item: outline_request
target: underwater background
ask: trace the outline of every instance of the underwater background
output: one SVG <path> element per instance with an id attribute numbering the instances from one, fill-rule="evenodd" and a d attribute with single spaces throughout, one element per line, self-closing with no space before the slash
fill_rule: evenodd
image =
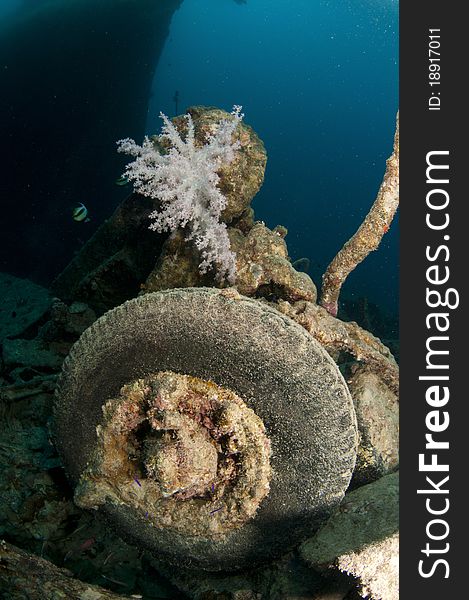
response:
<path id="1" fill-rule="evenodd" d="M 116 153 L 115 140 L 128 136 L 140 141 L 145 133 L 160 132 L 159 110 L 171 117 L 196 103 L 230 110 L 233 104 L 242 104 L 246 123 L 252 125 L 266 146 L 268 161 L 264 185 L 254 201 L 255 217 L 272 227 L 280 223 L 288 228 L 288 243 L 291 259 L 309 258 L 309 273 L 319 287 L 322 273 L 343 243 L 355 232 L 376 196 L 391 149 L 398 102 L 398 3 L 394 0 L 277 0 L 170 0 L 164 1 L 0 0 L 0 118 L 3 146 L 1 244 L 1 270 L 47 285 L 66 265 L 130 190 L 114 185 L 126 161 Z M 395 318 L 398 306 L 398 227 L 396 221 L 378 249 L 348 277 L 340 299 L 373 303 Z M 89 222 L 74 222 L 71 211 L 82 202 L 88 209 Z"/>
<path id="2" fill-rule="evenodd" d="M 129 137 L 141 144 L 143 136 L 161 132 L 160 110 L 171 118 L 198 104 L 207 107 L 191 111 L 197 128 L 242 104 L 249 135 L 243 138 L 245 165 L 220 179 L 220 188 L 248 200 L 232 223 L 232 246 L 246 264 L 254 264 L 255 287 L 244 281 L 249 306 L 280 311 L 312 334 L 334 361 L 352 393 L 362 444 L 346 499 L 359 507 L 349 513 L 366 530 L 373 515 L 373 543 L 397 532 L 398 400 L 398 327 L 399 231 L 397 217 L 378 248 L 349 275 L 341 292 L 337 319 L 316 304 L 316 291 L 329 262 L 360 225 L 375 199 L 392 149 L 398 105 L 398 2 L 385 0 L 0 0 L 0 127 L 2 147 L 0 193 L 0 539 L 0 598 L 46 598 L 45 586 L 73 587 L 96 599 L 96 584 L 121 597 L 156 599 L 282 600 L 286 598 L 357 600 L 360 596 L 355 578 L 329 579 L 293 549 L 277 560 L 232 574 L 193 572 L 173 568 L 106 525 L 102 513 L 79 508 L 52 435 L 57 378 L 76 341 L 104 312 L 145 291 L 195 285 L 214 285 L 212 278 L 192 279 L 200 256 L 187 248 L 181 234 L 171 237 L 148 230 L 152 200 L 132 193 L 132 186 L 122 173 L 130 157 L 117 153 L 117 140 Z M 274 370 L 275 389 L 293 417 L 310 409 L 300 392 L 297 406 L 289 401 L 289 359 L 296 363 L 299 344 L 276 344 L 275 355 L 288 377 Z M 70 432 L 62 436 L 71 440 L 94 411 L 85 409 L 81 392 Z M 85 380 L 94 382 L 103 365 L 91 369 L 88 352 L 77 350 L 74 357 L 83 357 Z M 267 392 L 265 402 L 281 415 L 273 393 Z M 217 341 L 202 348 L 224 358 Z M 295 487 L 306 491 L 304 476 L 295 476 Z M 253 224 L 248 203 L 261 184 L 252 204 L 257 224 Z M 230 304 L 234 291 L 226 289 L 219 296 Z M 330 407 L 328 387 L 319 401 Z M 109 364 L 119 373 L 115 351 Z M 385 510 L 381 519 L 369 500 Z M 113 343 L 120 344 L 121 336 L 108 333 Z M 169 326 L 178 319 L 154 319 Z M 293 487 L 286 486 L 289 510 Z M 220 362 L 230 378 L 234 368 Z M 311 445 L 299 437 L 302 452 Z M 142 488 L 136 474 L 130 486 Z M 233 360 L 244 368 L 238 351 Z M 237 336 L 223 335 L 228 344 Z"/>

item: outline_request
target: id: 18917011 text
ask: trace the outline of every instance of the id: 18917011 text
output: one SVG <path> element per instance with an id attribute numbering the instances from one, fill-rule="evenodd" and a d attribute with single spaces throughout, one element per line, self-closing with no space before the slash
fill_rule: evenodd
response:
<path id="1" fill-rule="evenodd" d="M 440 29 L 429 29 L 428 34 L 428 82 L 431 91 L 428 100 L 428 110 L 437 111 L 441 109 L 441 96 L 440 91 L 441 75 L 440 34 Z"/>

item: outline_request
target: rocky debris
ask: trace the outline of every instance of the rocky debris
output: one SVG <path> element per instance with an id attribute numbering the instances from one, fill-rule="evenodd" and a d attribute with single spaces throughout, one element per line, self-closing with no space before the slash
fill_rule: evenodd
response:
<path id="1" fill-rule="evenodd" d="M 229 164 L 222 166 L 218 173 L 220 179 L 218 186 L 227 201 L 226 206 L 222 214 L 222 220 L 227 223 L 243 214 L 262 185 L 264 178 L 267 156 L 263 143 L 251 127 L 242 121 L 238 126 L 232 138 L 240 143 L 240 148 L 236 151 L 234 160 Z M 192 116 L 195 132 L 195 145 L 201 148 L 206 142 L 208 137 L 214 133 L 222 120 L 233 118 L 225 111 L 214 107 L 192 106 L 185 111 Z M 187 120 L 183 114 L 171 120 L 182 135 L 187 131 Z M 169 144 L 166 139 L 156 136 L 152 139 L 164 148 Z"/>
<path id="2" fill-rule="evenodd" d="M 152 527 L 178 533 L 186 538 L 223 536 L 250 521 L 269 492 L 270 472 L 270 443 L 261 419 L 236 394 L 225 388 L 198 378 L 167 371 L 145 377 L 123 386 L 118 397 L 107 401 L 102 407 L 103 421 L 97 427 L 96 449 L 75 490 L 75 502 L 79 507 L 93 509 L 110 502 L 131 507 Z M 191 552 L 189 542 L 185 542 L 184 555 Z M 157 554 L 162 556 L 166 550 L 163 546 Z M 138 481 L 139 494 L 134 493 Z"/>
<path id="3" fill-rule="evenodd" d="M 304 327 L 328 352 L 336 362 L 347 361 L 366 367 L 369 381 L 373 380 L 373 395 L 381 395 L 376 405 L 370 404 L 369 395 L 357 390 L 357 404 L 359 408 L 362 433 L 361 458 L 357 466 L 355 483 L 361 484 L 371 481 L 397 467 L 398 433 L 397 426 L 399 373 L 397 364 L 389 349 L 377 338 L 354 322 L 344 322 L 332 316 L 324 309 L 316 304 L 316 287 L 308 275 L 295 269 L 289 258 L 285 238 L 287 231 L 281 225 L 270 231 L 262 222 L 255 222 L 250 229 L 243 232 L 236 227 L 229 227 L 231 246 L 237 257 L 237 276 L 235 286 L 238 292 L 246 296 L 268 301 L 272 306 Z M 185 242 L 183 232 L 176 232 L 167 241 L 157 265 L 148 278 L 141 293 L 160 291 L 167 289 L 204 286 L 213 287 L 215 283 L 212 274 L 201 275 L 198 270 L 198 258 L 192 247 Z M 356 379 L 356 387 L 362 385 L 361 379 Z"/>
<path id="4" fill-rule="evenodd" d="M 230 227 L 240 230 L 245 235 L 251 230 L 254 225 L 255 221 L 254 216 L 254 211 L 252 207 L 248 207 L 239 217 L 235 219 L 230 223 Z"/>
<path id="5" fill-rule="evenodd" d="M 82 302 L 74 302 L 69 306 L 57 298 L 55 298 L 50 309 L 50 318 L 44 326 L 39 330 L 39 337 L 44 340 L 49 341 L 57 340 L 61 337 L 71 334 L 77 337 L 96 320 L 96 313 L 86 304 Z"/>
<path id="6" fill-rule="evenodd" d="M 57 299 L 47 295 L 47 303 L 40 312 L 35 313 L 35 319 L 29 320 L 29 325 L 22 333 L 22 337 L 5 337 L 2 341 L 0 359 L 0 367 L 3 396 L 7 395 L 24 397 L 48 390 L 50 382 L 46 383 L 50 374 L 59 370 L 74 341 L 96 320 L 96 313 L 83 303 L 75 302 L 69 306 Z M 30 282 L 26 282 L 26 289 L 30 288 Z"/>
<path id="7" fill-rule="evenodd" d="M 155 563 L 155 567 L 169 578 L 173 584 L 190 598 L 196 600 L 343 600 L 354 585 L 347 577 L 332 580 L 307 566 L 295 552 L 290 552 L 280 559 L 258 568 L 236 574 L 200 572 L 170 569 L 167 565 L 160 563 Z"/>
<path id="8" fill-rule="evenodd" d="M 46 423 L 50 416 L 52 393 L 42 393 L 26 398 L 17 398 L 15 402 L 2 402 L 0 413 L 0 469 L 2 476 L 0 483 L 0 533 L 25 552 L 36 554 L 32 559 L 40 561 L 40 556 L 56 565 L 67 569 L 67 580 L 57 579 L 57 587 L 67 584 L 69 579 L 85 589 L 100 585 L 112 589 L 115 594 L 120 593 L 158 600 L 166 598 L 173 600 L 190 597 L 200 600 L 342 600 L 351 586 L 350 582 L 342 583 L 342 592 L 332 592 L 336 585 L 308 566 L 293 552 L 275 562 L 241 574 L 213 574 L 202 572 L 189 572 L 158 564 L 135 547 L 129 546 L 106 527 L 101 517 L 80 509 L 71 501 L 71 493 L 65 481 L 58 457 L 46 434 Z M 0 575 L 0 586 L 8 585 L 7 589 L 13 589 L 8 578 L 16 567 Z M 31 590 L 32 585 L 42 586 L 42 581 L 35 579 L 26 589 Z M 171 577 L 173 588 L 164 577 Z M 29 583 L 18 580 L 18 586 Z M 44 599 L 44 595 L 32 597 Z M 32 578 L 37 577 L 32 569 Z M 18 600 L 23 597 L 18 591 Z"/>
<path id="9" fill-rule="evenodd" d="M 262 297 L 275 301 L 281 298 L 293 302 L 301 299 L 315 302 L 317 293 L 315 285 L 306 273 L 296 271 L 292 266 L 284 238 L 287 230 L 279 225 L 272 231 L 261 222 L 256 222 L 246 234 L 234 227 L 228 228 L 232 250 L 236 253 L 237 273 L 235 286 L 239 293 L 251 297 Z M 169 238 L 165 244 L 163 252 L 154 270 L 149 276 L 144 287 L 144 293 L 180 287 L 214 286 L 213 274 L 201 275 L 198 270 L 199 259 L 191 246 L 186 244 L 183 232 L 177 232 Z"/>
<path id="10" fill-rule="evenodd" d="M 0 387 L 0 399 L 10 401 L 14 401 L 18 400 L 46 392 L 53 392 L 57 375 L 42 376 L 38 371 L 34 371 L 30 370 L 34 373 L 34 377 L 29 381 L 23 381 L 17 380 L 13 385 L 4 385 Z M 10 377 L 11 377 L 16 379 L 14 372 L 16 369 L 10 373 Z"/>
<path id="11" fill-rule="evenodd" d="M 289 259 L 285 238 L 287 231 L 281 225 L 271 230 L 258 221 L 245 233 L 234 227 L 229 228 L 231 244 L 237 256 L 237 271 L 236 288 L 242 295 L 266 300 L 278 310 L 304 327 L 329 353 L 336 362 L 350 361 L 355 375 L 351 376 L 349 365 L 343 372 L 350 381 L 350 389 L 354 391 L 361 441 L 359 457 L 354 475 L 354 485 L 361 485 L 370 482 L 395 469 L 398 464 L 398 366 L 389 349 L 377 338 L 354 322 L 344 322 L 332 316 L 324 309 L 316 304 L 316 287 L 307 274 L 295 270 Z M 198 268 L 198 259 L 192 248 L 185 243 L 183 232 L 178 232 L 168 239 L 158 264 L 147 280 L 143 293 L 181 287 L 214 286 L 212 274 L 200 275 Z"/>
<path id="12" fill-rule="evenodd" d="M 31 396 L 8 396 L 12 386 L 0 389 L 0 495 L 0 534 L 25 552 L 35 554 L 34 561 L 42 557 L 60 567 L 66 567 L 70 577 L 77 577 L 76 586 L 92 587 L 99 585 L 123 594 L 139 594 L 149 599 L 180 598 L 179 593 L 156 572 L 139 549 L 127 544 L 106 528 L 103 520 L 81 510 L 73 503 L 70 490 L 54 446 L 50 443 L 47 426 L 50 419 L 53 391 L 38 393 Z M 15 566 L 9 562 L 13 566 L 0 574 L 0 598 L 3 591 L 15 589 L 9 578 L 14 575 Z M 62 597 L 57 591 L 57 597 L 81 598 L 67 593 L 66 580 L 57 578 L 57 587 L 64 590 Z M 29 573 L 25 562 L 24 569 L 16 573 L 19 590 L 28 583 L 20 579 L 21 573 Z M 50 598 L 43 593 L 27 597 L 42 599 Z M 25 598 L 18 590 L 17 594 L 7 598 Z M 40 590 L 43 581 L 38 580 L 37 585 Z"/>
<path id="13" fill-rule="evenodd" d="M 66 302 L 77 300 L 86 302 L 91 308 L 100 314 L 137 295 L 143 283 L 154 268 L 161 253 L 163 243 L 168 236 L 149 230 L 149 214 L 158 207 L 155 200 L 133 193 L 119 205 L 112 216 L 104 222 L 72 261 L 56 279 L 52 287 L 54 293 Z M 218 173 L 220 178 L 219 187 L 227 199 L 227 205 L 222 215 L 224 222 L 233 222 L 242 231 L 246 231 L 252 222 L 251 201 L 262 185 L 267 158 L 264 146 L 251 127 L 242 122 L 234 135 L 241 145 L 233 162 L 222 167 Z M 163 270 L 175 268 L 177 272 L 165 278 L 169 283 L 184 273 L 190 282 L 197 277 L 199 260 L 192 247 L 183 242 L 184 234 L 179 232 L 176 237 L 178 249 L 183 248 L 182 265 L 176 264 L 171 258 L 175 244 L 171 241 L 163 254 L 167 257 Z M 202 145 L 208 136 L 222 119 L 230 117 L 228 113 L 219 109 L 197 106 L 187 109 L 194 122 L 196 144 Z M 182 115 L 174 118 L 173 122 L 182 134 L 187 127 L 187 120 Z M 164 152 L 166 140 L 155 135 L 154 140 Z M 191 262 L 191 268 L 185 268 L 185 261 Z M 192 262 L 195 267 L 192 274 Z"/>
<path id="14" fill-rule="evenodd" d="M 355 298 L 341 298 L 338 316 L 342 321 L 355 321 L 364 329 L 371 332 L 382 341 L 391 351 L 398 363 L 399 349 L 399 316 L 396 314 L 391 314 L 389 310 L 372 302 L 367 297 L 363 297 Z"/>
<path id="15" fill-rule="evenodd" d="M 100 516 L 92 515 L 75 506 L 57 454 L 48 437 L 54 374 L 75 339 L 103 312 L 137 295 L 145 282 L 144 292 L 180 287 L 214 286 L 212 274 L 200 275 L 198 268 L 200 258 L 181 230 L 169 237 L 148 230 L 148 214 L 157 207 L 152 200 L 132 193 L 103 224 L 54 283 L 54 292 L 69 305 L 40 288 L 21 279 L 21 295 L 2 293 L 0 303 L 0 337 L 21 337 L 25 339 L 7 339 L 0 382 L 0 468 L 4 476 L 0 484 L 0 533 L 25 549 L 66 567 L 85 584 L 65 574 L 65 582 L 85 586 L 84 595 L 76 598 L 129 597 L 125 596 L 95 596 L 94 584 L 103 584 L 119 592 L 144 594 L 145 598 L 176 598 L 180 595 L 158 573 L 169 576 L 179 590 L 197 600 L 338 600 L 354 598 L 356 584 L 362 594 L 379 600 L 397 599 L 397 474 L 388 475 L 371 484 L 363 484 L 394 469 L 397 464 L 397 409 L 398 369 L 391 352 L 379 340 L 353 322 L 343 323 L 316 305 L 316 288 L 310 278 L 299 269 L 306 270 L 304 259 L 295 265 L 290 262 L 285 241 L 286 227 L 278 226 L 271 230 L 262 223 L 255 223 L 250 202 L 262 184 L 266 160 L 264 146 L 252 129 L 244 124 L 237 128 L 241 149 L 234 162 L 220 170 L 220 188 L 229 201 L 223 215 L 238 262 L 237 291 L 269 304 L 307 329 L 340 365 L 349 382 L 360 427 L 361 445 L 353 483 L 363 486 L 347 495 L 337 513 L 301 547 L 302 562 L 295 551 L 267 565 L 233 574 L 176 570 L 147 559 L 138 548 L 129 546 L 106 528 Z M 197 139 L 201 145 L 226 112 L 213 108 L 191 107 Z M 173 120 L 182 133 L 187 121 L 181 115 Z M 22 572 L 33 574 L 31 585 L 36 585 L 36 570 L 26 565 Z M 6 286 L 15 291 L 15 278 L 6 275 Z M 37 295 L 43 301 L 27 305 Z M 40 561 L 38 556 L 24 558 Z"/>
<path id="16" fill-rule="evenodd" d="M 5 367 L 12 367 L 16 365 L 21 365 L 36 368 L 44 368 L 54 370 L 59 369 L 65 357 L 57 354 L 49 350 L 40 339 L 35 339 L 31 340 L 25 339 L 14 339 L 16 340 L 5 339 L 3 343 L 3 360 Z"/>
<path id="17" fill-rule="evenodd" d="M 344 322 L 332 316 L 324 309 L 315 304 L 317 295 L 315 284 L 307 274 L 296 270 L 289 259 L 287 246 L 284 239 L 287 234 L 285 227 L 278 226 L 272 231 L 261 222 L 257 222 L 243 231 L 234 226 L 228 228 L 232 248 L 237 258 L 237 275 L 235 285 L 237 291 L 245 296 L 264 299 L 281 312 L 300 324 L 317 339 L 337 362 L 343 353 L 352 356 L 354 360 L 367 365 L 393 394 L 398 394 L 398 366 L 389 349 L 377 338 L 354 322 Z M 189 287 L 216 286 L 212 273 L 201 275 L 198 270 L 198 258 L 192 246 L 187 244 L 183 232 L 179 231 L 172 235 L 164 245 L 162 253 L 154 269 L 147 278 L 141 293 L 147 293 L 168 289 Z"/>
<path id="18" fill-rule="evenodd" d="M 398 600 L 398 560 L 399 538 L 398 473 L 393 473 L 347 494 L 338 511 L 314 536 L 300 546 L 300 553 L 305 561 L 320 570 L 337 570 L 350 575 L 358 580 L 362 597 L 369 597 L 375 600 Z"/>
<path id="19" fill-rule="evenodd" d="M 42 373 L 38 369 L 27 366 L 18 366 L 9 371 L 9 377 L 13 382 L 15 384 L 23 385 L 28 382 L 34 381 L 34 380 L 42 377 Z"/>
<path id="20" fill-rule="evenodd" d="M 358 578 L 360 582 L 360 592 L 362 597 L 377 600 L 399 600 L 399 534 L 395 533 L 384 540 L 373 543 L 359 551 L 351 553 L 340 558 L 337 565 L 341 571 Z"/>
<path id="21" fill-rule="evenodd" d="M 5 273 L 0 273 L 0 341 L 7 337 L 12 337 L 21 335 L 41 320 L 47 312 L 51 305 L 52 298 L 48 290 L 25 279 L 21 279 Z"/>
<path id="22" fill-rule="evenodd" d="M 85 583 L 73 578 L 73 574 L 66 569 L 59 568 L 48 561 L 35 555 L 26 552 L 2 540 L 0 544 L 0 584 L 4 590 L 9 590 L 8 599 L 13 600 L 20 600 L 26 597 L 32 600 L 44 600 L 44 598 L 67 598 L 77 600 L 107 600 L 132 598 L 132 596 L 117 594 L 103 588 Z"/>
<path id="23" fill-rule="evenodd" d="M 377 479 L 395 470 L 399 463 L 399 403 L 396 395 L 380 378 L 377 374 L 369 370 L 367 366 L 355 368 L 355 372 L 347 381 L 354 403 L 359 430 L 360 442 L 354 474 L 354 484 L 364 484 Z"/>
<path id="24" fill-rule="evenodd" d="M 306 257 L 302 257 L 294 261 L 292 265 L 297 271 L 306 272 L 306 273 L 310 270 L 311 264 L 311 263 L 310 259 Z"/>
<path id="25" fill-rule="evenodd" d="M 286 234 L 286 229 L 279 226 L 272 231 L 261 222 L 256 222 L 247 235 L 243 235 L 236 229 L 230 230 L 231 245 L 237 256 L 237 276 L 235 285 L 240 294 L 252 297 L 264 297 L 276 301 L 283 299 L 292 302 L 299 300 L 306 300 L 315 303 L 317 294 L 315 285 L 307 274 L 294 269 L 288 255 L 288 251 L 284 238 Z"/>
<path id="26" fill-rule="evenodd" d="M 229 600 L 240 599 L 244 597 L 247 600 L 256 600 L 262 596 L 256 593 L 253 588 L 253 584 L 248 575 L 242 574 L 237 575 L 221 573 L 222 574 L 214 574 L 201 571 L 197 572 L 171 568 L 166 564 L 155 561 L 153 561 L 157 570 L 168 577 L 173 584 L 188 597 L 195 600 L 214 600 L 218 599 Z"/>
<path id="27" fill-rule="evenodd" d="M 52 291 L 65 302 L 84 301 L 94 310 L 100 313 L 120 304 L 138 294 L 141 285 L 153 267 L 160 253 L 163 242 L 167 236 L 150 231 L 148 227 L 150 222 L 148 216 L 156 207 L 154 201 L 134 193 L 127 197 L 116 209 L 109 219 L 104 222 L 52 284 Z"/>
<path id="28" fill-rule="evenodd" d="M 141 480 L 149 475 L 141 472 L 143 464 L 131 447 L 112 437 L 126 467 L 121 471 L 105 472 L 103 481 L 121 493 L 136 495 L 139 511 L 123 499 L 93 503 L 92 493 L 86 506 L 95 506 L 117 526 L 119 532 L 158 556 L 181 567 L 232 571 L 277 557 L 311 535 L 338 506 L 348 486 L 354 469 L 358 437 L 353 403 L 347 387 L 332 359 L 302 328 L 269 306 L 240 295 L 232 289 L 189 288 L 168 290 L 139 297 L 103 316 L 86 331 L 69 354 L 58 385 L 54 414 L 54 435 L 66 470 L 75 486 L 89 466 L 100 441 L 96 436 L 96 427 L 103 424 L 101 407 L 104 399 L 113 398 L 118 390 L 161 369 L 188 372 L 195 377 L 231 388 L 248 401 L 258 417 L 268 423 L 267 434 L 274 449 L 272 467 L 276 482 L 249 523 L 225 533 L 217 528 L 218 518 L 226 519 L 226 513 L 212 512 L 213 536 L 192 536 L 178 530 L 185 521 L 171 518 L 176 504 L 189 518 L 206 517 L 208 497 L 201 502 L 194 497 L 181 504 L 175 494 L 169 498 L 167 518 L 152 522 L 152 498 L 145 509 L 147 491 Z M 243 478 L 236 475 L 232 489 L 227 487 L 220 504 L 230 500 L 230 518 L 243 506 L 231 501 L 231 492 Z M 162 471 L 165 478 L 175 464 L 168 454 L 169 460 Z M 141 441 L 149 433 L 144 425 L 134 438 Z M 261 477 L 252 478 L 262 486 L 250 499 L 255 500 L 264 487 Z M 249 434 L 249 447 L 252 452 L 258 442 Z M 179 471 L 177 481 L 187 480 Z"/>
<path id="29" fill-rule="evenodd" d="M 179 230 L 170 235 L 164 245 L 162 252 L 154 268 L 150 273 L 143 286 L 141 293 L 146 293 L 181 287 L 191 287 L 212 286 L 214 283 L 214 277 L 212 272 L 201 274 L 198 267 L 200 260 L 192 245 L 188 244 L 185 240 L 185 235 L 183 231 Z"/>
<path id="30" fill-rule="evenodd" d="M 135 549 L 126 545 L 105 529 L 99 520 L 73 505 L 70 497 L 63 497 L 64 483 L 56 480 L 60 462 L 46 435 L 45 421 L 50 415 L 51 390 L 56 376 L 42 374 L 39 368 L 9 366 L 5 370 L 7 378 L 0 397 L 8 418 L 1 424 L 0 457 L 5 458 L 5 481 L 0 493 L 3 513 L 0 517 L 0 529 L 11 540 L 27 550 L 43 554 L 55 563 L 70 568 L 74 575 L 96 584 L 109 585 L 117 591 L 147 592 L 149 597 L 177 597 L 177 592 L 170 590 L 154 569 L 150 582 L 147 574 L 150 568 Z M 291 554 L 282 559 L 243 576 L 235 575 L 180 574 L 172 581 L 180 590 L 199 600 L 220 599 L 263 598 L 288 600 L 343 600 L 351 582 L 325 578 L 300 562 Z M 276 307 L 289 306 L 303 326 L 310 327 L 329 352 L 337 358 L 347 349 L 365 364 L 371 355 L 371 365 L 387 364 L 392 373 L 393 360 L 388 350 L 376 338 L 353 323 L 343 323 L 326 314 L 312 302 L 301 300 L 290 303 L 281 299 L 272 305 Z M 49 313 L 49 320 L 39 329 L 38 341 L 45 342 L 55 348 L 64 343 L 64 349 L 94 318 L 94 313 L 84 303 L 74 303 L 69 307 L 55 299 Z M 370 386 L 382 395 L 388 389 L 375 369 L 370 372 L 365 366 L 355 369 L 351 376 L 351 390 L 356 396 L 363 390 L 364 406 L 370 409 Z M 372 541 L 367 548 L 372 557 L 355 551 L 346 555 L 340 565 L 343 572 L 360 573 L 361 590 L 374 589 L 367 583 L 374 575 L 359 569 L 357 560 L 372 566 L 381 549 L 374 546 Z M 259 231 L 266 241 L 273 238 L 273 248 L 280 248 L 276 238 L 283 241 L 279 227 L 276 234 L 259 224 Z M 367 426 L 380 428 L 376 407 Z M 119 553 L 128 558 L 124 572 L 116 563 Z M 384 551 L 396 552 L 396 542 L 391 539 Z M 386 403 L 383 398 L 378 404 L 383 408 L 383 418 L 387 418 Z M 381 517 L 371 514 L 371 523 L 379 522 Z M 127 588 L 111 581 L 126 582 Z M 19 416 L 26 425 L 19 428 Z M 68 537 L 76 528 L 80 534 Z M 347 494 L 346 503 L 354 496 Z"/>
<path id="31" fill-rule="evenodd" d="M 323 308 L 311 302 L 302 300 L 293 303 L 283 300 L 279 300 L 276 305 L 277 310 L 288 316 L 301 325 L 327 350 L 334 360 L 339 360 L 340 354 L 345 353 L 353 357 L 355 361 L 366 364 L 373 373 L 377 374 L 390 390 L 397 395 L 399 388 L 399 373 L 398 366 L 389 349 L 377 338 L 354 322 L 344 322 L 332 316 Z"/>
<path id="32" fill-rule="evenodd" d="M 84 303 L 75 302 L 68 306 L 56 298 L 49 298 L 49 307 L 38 322 L 31 324 L 24 333 L 25 338 L 3 339 L 0 360 L 2 386 L 0 390 L 0 396 L 4 399 L 11 401 L 51 391 L 55 385 L 56 373 L 60 368 L 73 343 L 96 319 L 96 314 Z"/>

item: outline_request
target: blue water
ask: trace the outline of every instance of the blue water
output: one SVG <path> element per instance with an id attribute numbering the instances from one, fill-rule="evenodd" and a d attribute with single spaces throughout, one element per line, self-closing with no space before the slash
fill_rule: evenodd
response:
<path id="1" fill-rule="evenodd" d="M 392 146 L 398 99 L 398 6 L 396 0 L 183 0 L 173 16 L 167 37 L 167 22 L 151 15 L 152 0 L 0 0 L 0 128 L 7 147 L 1 162 L 5 173 L 0 182 L 3 216 L 0 226 L 0 269 L 47 285 L 69 262 L 129 191 L 113 184 L 122 171 L 123 157 L 116 153 L 115 140 L 129 136 L 141 141 L 145 128 L 150 134 L 159 131 L 158 112 L 175 115 L 174 93 L 179 92 L 178 113 L 193 104 L 213 105 L 230 110 L 234 104 L 242 104 L 246 119 L 266 144 L 268 162 L 264 185 L 254 201 L 255 216 L 272 228 L 279 223 L 288 227 L 287 243 L 292 260 L 304 257 L 311 259 L 310 274 L 319 288 L 322 273 L 339 248 L 354 233 L 376 196 Z M 394 314 L 398 311 L 398 227 L 396 221 L 384 238 L 381 247 L 350 275 L 341 298 L 365 298 Z M 71 209 L 82 201 L 89 207 L 91 222 L 77 225 L 71 217 Z M 178 0 L 164 0 L 158 7 L 178 5 Z"/>
<path id="2" fill-rule="evenodd" d="M 20 8 L 22 4 L 22 0 L 0 0 L 0 23 L 4 19 L 10 16 Z"/>
<path id="3" fill-rule="evenodd" d="M 175 113 L 174 92 L 179 91 L 179 112 L 193 104 L 212 105 L 230 109 L 233 104 L 242 104 L 246 122 L 252 126 L 265 143 L 268 159 L 265 182 L 253 205 L 257 219 L 271 226 L 281 223 L 288 228 L 287 242 L 292 258 L 310 257 L 311 274 L 317 285 L 327 265 L 339 248 L 355 231 L 374 200 L 384 173 L 386 159 L 391 152 L 398 104 L 398 3 L 394 0 L 248 0 L 244 5 L 230 0 L 185 0 L 173 17 L 170 34 L 156 72 L 146 131 L 153 133 L 161 127 L 157 116 L 160 110 L 170 115 Z M 380 246 L 348 279 L 342 291 L 343 297 L 357 298 L 362 296 L 392 312 L 398 312 L 398 228 L 395 222 Z"/>

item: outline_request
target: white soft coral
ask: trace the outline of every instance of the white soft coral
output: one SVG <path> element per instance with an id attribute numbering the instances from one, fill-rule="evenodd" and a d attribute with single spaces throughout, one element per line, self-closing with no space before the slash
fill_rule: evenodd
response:
<path id="1" fill-rule="evenodd" d="M 234 106 L 231 117 L 220 122 L 215 132 L 209 136 L 204 145 L 200 147 L 195 146 L 194 125 L 191 116 L 187 113 L 187 133 L 184 140 L 166 115 L 160 113 L 163 123 L 161 136 L 169 141 L 170 147 L 166 154 L 160 153 L 154 143 L 146 136 L 141 147 L 129 138 L 118 141 L 118 151 L 134 156 L 136 160 L 126 165 L 125 176 L 134 183 L 135 190 L 141 194 L 159 200 L 162 206 L 150 214 L 152 221 L 150 229 L 158 231 L 174 231 L 178 228 L 187 228 L 187 240 L 193 240 L 202 257 L 199 269 L 202 274 L 214 268 L 218 282 L 226 279 L 231 284 L 235 282 L 236 266 L 235 254 L 231 250 L 226 225 L 220 221 L 221 214 L 226 205 L 226 199 L 217 186 L 219 179 L 217 172 L 222 165 L 231 163 L 239 146 L 239 141 L 232 142 L 232 136 L 243 116 L 240 106 Z"/>

